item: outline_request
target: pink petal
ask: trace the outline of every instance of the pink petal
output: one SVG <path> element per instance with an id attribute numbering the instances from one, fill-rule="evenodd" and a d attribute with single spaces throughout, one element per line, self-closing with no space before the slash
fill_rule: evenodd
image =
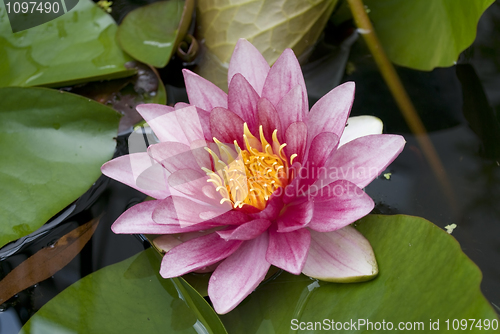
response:
<path id="1" fill-rule="evenodd" d="M 213 136 L 223 143 L 232 144 L 236 140 L 239 146 L 243 148 L 244 144 L 243 140 L 244 126 L 243 127 L 244 122 L 239 116 L 232 112 L 226 109 L 222 108 L 216 108 L 211 111 L 210 117 L 210 122 L 211 132 Z"/>
<path id="2" fill-rule="evenodd" d="M 116 158 L 104 164 L 101 168 L 102 173 L 107 176 L 144 193 L 154 198 L 161 199 L 166 198 L 170 193 L 166 180 L 169 174 L 163 167 L 154 160 L 145 152 L 126 155 Z"/>
<path id="3" fill-rule="evenodd" d="M 236 73 L 233 78 L 229 86 L 228 93 L 228 109 L 239 116 L 248 125 L 249 129 L 252 133 L 257 133 L 258 129 L 257 108 L 257 103 L 259 99 L 259 96 L 254 89 L 240 73 Z"/>
<path id="4" fill-rule="evenodd" d="M 352 223 L 370 213 L 374 206 L 374 202 L 365 192 L 349 181 L 343 180 L 338 180 L 318 190 L 311 187 L 308 195 L 314 202 L 313 216 L 308 228 L 321 232 L 327 232 L 337 230 Z"/>
<path id="5" fill-rule="evenodd" d="M 312 201 L 305 201 L 299 204 L 294 204 L 287 206 L 284 212 L 278 217 L 277 222 L 278 232 L 289 232 L 297 230 L 303 228 L 308 225 L 311 220 L 313 216 L 313 211 L 314 205 Z"/>
<path id="6" fill-rule="evenodd" d="M 383 125 L 382 121 L 378 118 L 373 116 L 356 116 L 348 118 L 347 123 L 339 143 L 339 147 L 357 138 L 369 135 L 376 134 L 382 134 L 383 129 Z"/>
<path id="7" fill-rule="evenodd" d="M 331 232 L 323 233 L 311 231 L 311 243 L 307 260 L 302 272 L 306 275 L 325 281 L 344 283 L 349 282 L 360 282 L 369 280 L 378 274 L 378 267 L 372 247 L 366 238 L 354 228 L 349 225 L 339 230 Z"/>
<path id="8" fill-rule="evenodd" d="M 118 217 L 111 227 L 112 231 L 117 234 L 140 234 L 144 233 L 151 234 L 162 234 L 169 233 L 168 229 L 164 228 L 164 225 L 155 223 L 152 218 L 152 214 L 157 205 L 161 201 L 156 200 L 152 201 L 146 201 L 133 206 Z"/>
<path id="9" fill-rule="evenodd" d="M 209 81 L 190 71 L 183 68 L 184 79 L 190 104 L 198 107 L 204 110 L 209 111 L 216 107 L 220 107 L 227 108 L 227 94 L 218 87 Z"/>
<path id="10" fill-rule="evenodd" d="M 216 231 L 224 240 L 249 240 L 253 239 L 257 237 L 267 230 L 270 225 L 271 225 L 271 221 L 264 219 L 256 219 L 240 225 L 233 229 Z"/>
<path id="11" fill-rule="evenodd" d="M 236 73 L 241 73 L 260 96 L 270 68 L 267 62 L 257 49 L 249 42 L 244 39 L 239 39 L 236 45 L 230 61 L 228 72 L 228 84 L 230 84 Z"/>
<path id="12" fill-rule="evenodd" d="M 206 140 L 212 140 L 212 136 L 210 132 L 209 117 L 210 113 L 198 107 L 196 107 L 196 108 L 198 115 L 199 120 Z M 179 102 L 175 104 L 175 110 L 181 109 L 191 106 L 188 104 L 183 102 Z"/>
<path id="13" fill-rule="evenodd" d="M 269 269 L 270 265 L 265 258 L 268 241 L 267 232 L 257 238 L 243 243 L 240 248 L 221 263 L 211 276 L 208 288 L 208 293 L 215 309 L 218 314 L 225 314 L 232 310 L 258 286 L 260 282 L 264 280 L 265 276 Z"/>
<path id="14" fill-rule="evenodd" d="M 293 160 L 299 162 L 303 162 L 305 156 L 305 152 L 307 140 L 307 127 L 305 123 L 301 122 L 296 122 L 291 124 L 286 130 L 285 135 L 285 143 L 288 145 L 284 148 L 287 154 L 287 157 L 291 157 L 292 154 L 297 154 L 297 157 Z"/>
<path id="15" fill-rule="evenodd" d="M 301 69 L 297 59 L 291 49 L 286 49 L 277 60 L 270 70 L 264 85 L 261 96 L 266 98 L 275 106 L 277 106 L 281 99 L 292 89 L 297 85 L 301 85 L 303 94 L 302 105 L 302 109 L 308 109 L 307 91 Z"/>
<path id="16" fill-rule="evenodd" d="M 259 124 L 262 125 L 264 135 L 266 139 L 269 143 L 272 143 L 272 134 L 275 129 L 277 129 L 278 139 L 280 139 L 284 135 L 281 131 L 281 124 L 279 116 L 276 110 L 269 100 L 261 98 L 258 103 L 258 108 L 257 106 L 258 114 Z"/>
<path id="17" fill-rule="evenodd" d="M 175 233 L 188 232 L 188 230 L 198 230 L 218 226 L 242 224 L 250 220 L 248 216 L 243 213 L 234 210 L 230 211 L 225 210 L 218 206 L 203 205 L 183 197 L 171 196 L 158 203 L 152 214 L 152 218 L 156 223 L 164 225 L 169 225 L 176 230 L 168 233 Z"/>
<path id="18" fill-rule="evenodd" d="M 283 233 L 277 232 L 276 227 L 272 226 L 269 230 L 269 246 L 266 255 L 266 260 L 273 265 L 296 275 L 301 273 L 307 257 L 310 241 L 310 232 L 306 229 L 301 229 L 290 232 Z"/>
<path id="19" fill-rule="evenodd" d="M 363 188 L 379 175 L 399 154 L 403 150 L 405 143 L 404 137 L 397 135 L 390 135 L 385 134 L 381 135 L 370 135 L 358 138 L 351 141 L 339 148 L 327 165 L 328 174 L 321 179 L 321 182 L 328 183 L 339 179 L 343 179 L 351 181 L 359 187 Z"/>
<path id="20" fill-rule="evenodd" d="M 208 154 L 203 147 L 191 150 L 190 146 L 176 142 L 163 142 L 149 146 L 148 150 L 148 154 L 170 172 L 172 173 L 181 169 L 192 168 L 198 166 L 201 170 L 201 167 L 211 168 L 211 163 Z"/>
<path id="21" fill-rule="evenodd" d="M 154 104 L 143 104 L 136 107 L 137 110 L 147 122 L 154 132 L 160 141 L 171 141 L 180 142 L 185 144 L 189 144 L 188 140 L 182 129 L 182 128 L 178 121 L 173 108 L 162 105 Z"/>
<path id="22" fill-rule="evenodd" d="M 301 85 L 297 85 L 293 88 L 281 99 L 276 108 L 280 117 L 281 123 L 283 129 L 287 129 L 292 123 L 304 121 L 308 112 L 309 111 L 303 100 L 305 95 L 303 89 Z"/>
<path id="23" fill-rule="evenodd" d="M 165 278 L 177 277 L 190 272 L 201 269 L 226 258 L 238 249 L 242 242 L 237 240 L 225 241 L 216 233 L 211 234 L 187 241 L 175 247 L 165 254 L 162 261 L 160 271 L 160 275 Z"/>
<path id="24" fill-rule="evenodd" d="M 306 121 L 308 128 L 308 142 L 310 143 L 314 137 L 323 132 L 331 132 L 335 134 L 340 138 L 345 127 L 346 122 L 352 106 L 354 99 L 355 84 L 352 82 L 347 82 L 333 89 L 319 100 L 311 109 Z"/>

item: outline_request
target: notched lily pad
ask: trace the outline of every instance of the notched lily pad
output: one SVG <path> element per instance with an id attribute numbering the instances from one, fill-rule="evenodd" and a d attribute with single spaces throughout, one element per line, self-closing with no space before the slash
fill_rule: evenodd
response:
<path id="1" fill-rule="evenodd" d="M 293 319 L 299 322 L 321 322 L 325 319 L 332 319 L 338 322 L 348 322 L 359 319 L 367 319 L 372 322 L 392 322 L 395 329 L 399 322 L 423 322 L 425 332 L 431 332 L 428 321 L 440 322 L 439 330 L 432 330 L 433 333 L 447 332 L 445 320 L 450 319 L 486 319 L 498 321 L 498 316 L 480 291 L 481 273 L 477 267 L 461 250 L 457 241 L 437 226 L 421 218 L 401 215 L 393 216 L 369 215 L 356 223 L 358 229 L 370 242 L 375 252 L 380 270 L 379 275 L 370 282 L 342 284 L 329 283 L 311 279 L 303 275 L 297 276 L 286 273 L 281 274 L 278 278 L 263 285 L 254 292 L 233 311 L 221 317 L 229 333 L 256 333 L 265 325 L 265 333 L 289 333 Z M 352 332 L 374 332 L 365 326 L 355 330 L 351 327 Z"/>
<path id="2" fill-rule="evenodd" d="M 76 282 L 46 304 L 25 324 L 20 333 L 33 333 L 34 330 L 48 333 L 73 332 L 81 334 L 108 333 L 136 334 L 141 333 L 194 333 L 227 333 L 214 311 L 199 294 L 180 278 L 164 279 L 159 275 L 160 260 L 154 250 L 149 249 L 129 259 L 102 269 Z"/>
<path id="3" fill-rule="evenodd" d="M 112 138 L 116 136 L 119 119 L 119 115 L 112 109 L 83 97 L 68 93 L 45 88 L 27 88 L 12 87 L 0 89 L 0 151 L 2 155 L 0 162 L 0 182 L 2 189 L 0 196 L 0 247 L 7 243 L 34 231 L 85 192 L 101 174 L 100 166 L 112 157 L 116 143 Z"/>
<path id="4" fill-rule="evenodd" d="M 115 39 L 117 27 L 112 18 L 90 0 L 80 0 L 74 9 L 70 12 L 49 22 L 18 33 L 12 33 L 5 10 L 0 10 L 0 74 L 0 87 L 11 86 L 57 86 L 70 85 L 83 82 L 124 77 L 134 74 L 134 70 L 128 70 L 124 65 L 127 61 L 131 60 L 119 47 Z"/>

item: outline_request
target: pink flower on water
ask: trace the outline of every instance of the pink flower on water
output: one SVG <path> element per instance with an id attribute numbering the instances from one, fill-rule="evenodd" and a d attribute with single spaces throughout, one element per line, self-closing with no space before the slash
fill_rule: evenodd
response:
<path id="1" fill-rule="evenodd" d="M 139 190 L 156 199 L 136 205 L 120 216 L 111 229 L 116 233 L 162 234 L 154 242 L 167 252 L 163 259 L 160 272 L 164 278 L 180 276 L 189 272 L 215 270 L 211 275 L 208 291 L 216 311 L 221 314 L 229 312 L 256 288 L 272 265 L 294 274 L 304 274 L 327 281 L 348 282 L 369 280 L 379 272 L 370 243 L 349 224 L 369 213 L 374 205 L 372 199 L 361 190 L 384 170 L 403 149 L 405 140 L 399 135 L 382 135 L 382 125 L 378 119 L 366 116 L 348 118 L 354 97 L 354 83 L 349 82 L 335 88 L 316 103 L 309 112 L 306 88 L 299 64 L 292 51 L 287 48 L 271 68 L 259 52 L 247 40 L 239 40 L 229 66 L 227 94 L 210 82 L 187 70 L 184 75 L 190 105 L 181 103 L 173 107 L 152 104 L 137 106 L 138 110 L 161 142 L 149 147 L 147 153 L 137 153 L 117 158 L 102 166 L 104 174 Z"/>

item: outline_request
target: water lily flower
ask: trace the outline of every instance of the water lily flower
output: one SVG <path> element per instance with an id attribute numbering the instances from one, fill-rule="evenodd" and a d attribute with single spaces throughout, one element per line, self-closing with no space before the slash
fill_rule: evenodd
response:
<path id="1" fill-rule="evenodd" d="M 358 282 L 373 278 L 379 272 L 370 243 L 350 224 L 369 213 L 374 207 L 373 201 L 362 189 L 383 171 L 402 150 L 405 142 L 402 136 L 382 134 L 382 123 L 374 117 L 364 116 L 348 118 L 353 103 L 355 86 L 352 82 L 343 83 L 323 97 L 309 111 L 306 87 L 299 64 L 292 50 L 287 48 L 271 68 L 251 42 L 241 39 L 236 46 L 229 65 L 227 94 L 212 83 L 189 71 L 184 69 L 185 83 L 190 104 L 179 103 L 174 107 L 151 104 L 136 107 L 161 142 L 149 147 L 146 152 L 119 157 L 103 165 L 102 173 L 131 186 L 156 199 L 133 206 L 120 216 L 111 228 L 116 233 L 161 234 L 154 242 L 165 251 L 159 274 L 166 278 L 175 277 L 194 271 L 212 271 L 208 291 L 215 310 L 221 314 L 231 311 L 261 283 L 272 265 L 294 274 L 300 273 L 323 280 L 337 282 Z"/>

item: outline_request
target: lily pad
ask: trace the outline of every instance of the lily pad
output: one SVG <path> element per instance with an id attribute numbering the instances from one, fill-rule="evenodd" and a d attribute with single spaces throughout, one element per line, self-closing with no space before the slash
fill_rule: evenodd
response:
<path id="1" fill-rule="evenodd" d="M 229 333 L 276 333 L 315 332 L 311 330 L 293 330 L 302 323 L 301 329 L 307 329 L 307 322 L 332 325 L 330 320 L 343 323 L 352 321 L 358 324 L 358 319 L 369 320 L 377 328 L 375 323 L 391 322 L 395 330 L 399 323 L 424 326 L 423 332 L 447 332 L 446 320 L 450 319 L 449 325 L 452 330 L 453 319 L 481 319 L 484 326 L 485 319 L 499 321 L 496 313 L 480 291 L 481 273 L 477 267 L 461 250 L 457 241 L 443 230 L 422 218 L 401 215 L 395 216 L 370 215 L 357 222 L 357 229 L 365 235 L 372 245 L 376 255 L 380 272 L 374 280 L 363 283 L 340 284 L 323 282 L 302 275 L 298 276 L 284 273 L 277 278 L 263 284 L 234 310 L 221 317 Z M 374 333 L 375 329 L 358 325 L 356 329 L 350 327 L 342 333 Z M 439 321 L 439 330 L 430 330 L 430 324 Z M 499 332 L 490 328 L 489 332 Z"/>
<path id="2" fill-rule="evenodd" d="M 338 0 L 315 0 L 311 1 L 295 0 L 253 0 L 242 2 L 236 2 L 227 0 L 219 1 L 204 1 L 198 2 L 199 11 L 198 22 L 198 39 L 203 40 L 207 49 L 202 58 L 199 70 L 200 75 L 213 82 L 223 89 L 227 89 L 227 68 L 235 45 L 239 38 L 246 38 L 259 50 L 270 64 L 274 63 L 286 48 L 292 48 L 296 54 L 300 55 L 314 45 L 321 33 Z"/>
<path id="3" fill-rule="evenodd" d="M 177 46 L 181 41 L 190 25 L 192 13 L 194 6 L 194 0 L 171 0 L 169 1 L 161 1 L 135 9 L 126 16 L 118 29 L 117 38 L 123 49 L 130 55 L 136 59 L 147 64 L 160 68 L 164 67 L 168 62 Z"/>
<path id="4" fill-rule="evenodd" d="M 109 108 L 86 98 L 67 93 L 45 88 L 11 88 L 0 88 L 0 151 L 2 155 L 0 162 L 0 182 L 2 189 L 0 196 L 0 246 L 17 239 L 32 232 L 86 191 L 101 174 L 100 166 L 112 157 L 116 143 L 113 139 L 117 132 L 119 116 L 116 112 Z"/>
<path id="5" fill-rule="evenodd" d="M 369 16 L 385 50 L 392 61 L 399 65 L 421 70 L 431 70 L 436 67 L 445 67 L 452 66 L 457 60 L 460 53 L 473 43 L 475 38 L 478 21 L 483 12 L 495 1 L 493 0 L 364 0 L 369 12 Z"/>
<path id="6" fill-rule="evenodd" d="M 11 86 L 57 86 L 70 85 L 83 82 L 124 77 L 134 74 L 136 72 L 125 68 L 124 64 L 131 60 L 119 47 L 115 39 L 117 27 L 113 19 L 90 0 L 80 0 L 77 6 L 68 13 L 41 25 L 16 33 L 12 33 L 3 3 L 0 3 L 0 65 L 0 87 Z"/>
<path id="7" fill-rule="evenodd" d="M 222 334 L 227 332 L 213 310 L 202 297 L 180 278 L 164 279 L 159 275 L 160 259 L 153 249 L 149 249 L 131 258 L 114 265 L 102 269 L 80 280 L 65 290 L 45 305 L 25 324 L 20 333 L 32 333 L 36 332 L 93 334 L 98 333 L 204 333 Z"/>

